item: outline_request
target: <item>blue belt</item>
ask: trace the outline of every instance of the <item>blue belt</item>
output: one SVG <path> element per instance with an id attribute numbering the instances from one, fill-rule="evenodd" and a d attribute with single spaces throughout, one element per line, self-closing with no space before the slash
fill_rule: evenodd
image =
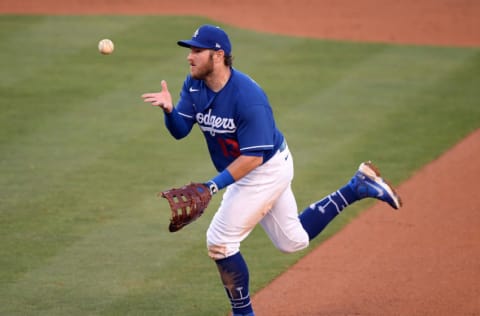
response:
<path id="1" fill-rule="evenodd" d="M 287 144 L 285 138 L 279 148 L 279 152 L 283 152 L 287 147 Z"/>

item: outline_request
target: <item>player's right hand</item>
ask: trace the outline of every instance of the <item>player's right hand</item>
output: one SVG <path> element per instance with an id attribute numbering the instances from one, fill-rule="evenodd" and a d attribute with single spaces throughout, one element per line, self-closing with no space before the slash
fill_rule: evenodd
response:
<path id="1" fill-rule="evenodd" d="M 144 102 L 147 102 L 152 104 L 152 106 L 157 106 L 161 108 L 167 113 L 171 113 L 173 109 L 173 104 L 171 95 L 169 91 L 168 90 L 167 84 L 165 80 L 162 80 L 161 83 L 162 90 L 160 92 L 150 93 L 146 93 L 142 95 Z"/>

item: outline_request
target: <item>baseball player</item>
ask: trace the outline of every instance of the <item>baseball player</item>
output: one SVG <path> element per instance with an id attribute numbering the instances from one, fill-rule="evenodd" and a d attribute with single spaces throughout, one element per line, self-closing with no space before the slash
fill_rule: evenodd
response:
<path id="1" fill-rule="evenodd" d="M 196 123 L 204 135 L 212 161 L 219 174 L 205 182 L 213 195 L 226 187 L 221 203 L 212 220 L 206 234 L 208 254 L 215 262 L 232 308 L 233 315 L 254 315 L 249 292 L 249 274 L 247 265 L 240 251 L 240 245 L 259 222 L 277 249 L 288 254 L 308 247 L 310 240 L 316 237 L 344 208 L 358 200 L 369 197 L 384 201 L 395 209 L 401 208 L 401 200 L 392 187 L 380 177 L 380 173 L 371 162 L 363 162 L 350 181 L 336 191 L 309 206 L 299 214 L 291 185 L 294 173 L 293 162 L 285 137 L 277 127 L 268 98 L 260 86 L 247 75 L 232 67 L 232 47 L 228 35 L 221 28 L 210 25 L 203 25 L 196 30 L 191 39 L 178 41 L 178 45 L 189 49 L 187 60 L 191 70 L 184 81 L 179 100 L 174 106 L 166 81 L 161 82 L 161 92 L 142 94 L 144 101 L 163 109 L 166 127 L 174 138 L 180 139 L 188 135 Z"/>

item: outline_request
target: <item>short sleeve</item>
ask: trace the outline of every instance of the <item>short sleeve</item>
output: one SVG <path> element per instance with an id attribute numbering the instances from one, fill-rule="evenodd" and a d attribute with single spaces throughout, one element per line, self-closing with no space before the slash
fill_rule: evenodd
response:
<path id="1" fill-rule="evenodd" d="M 238 134 L 238 139 L 241 153 L 245 154 L 262 155 L 263 151 L 273 150 L 274 142 L 275 126 L 273 116 L 270 107 L 263 105 L 252 105 L 244 108 L 241 112 L 241 116 L 239 119 Z"/>

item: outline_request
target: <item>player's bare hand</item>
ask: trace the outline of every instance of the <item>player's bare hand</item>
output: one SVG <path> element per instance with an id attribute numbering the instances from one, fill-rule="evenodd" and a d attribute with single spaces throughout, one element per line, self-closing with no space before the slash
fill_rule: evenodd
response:
<path id="1" fill-rule="evenodd" d="M 151 103 L 152 106 L 157 106 L 161 108 L 167 113 L 171 113 L 173 109 L 173 104 L 171 95 L 169 91 L 168 90 L 167 84 L 165 80 L 162 80 L 161 83 L 162 90 L 160 92 L 150 93 L 146 93 L 142 95 L 142 97 L 146 103 Z"/>

